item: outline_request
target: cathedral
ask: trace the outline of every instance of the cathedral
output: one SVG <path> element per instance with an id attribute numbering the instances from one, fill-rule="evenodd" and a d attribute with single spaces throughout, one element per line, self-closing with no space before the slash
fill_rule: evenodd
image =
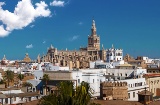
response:
<path id="1" fill-rule="evenodd" d="M 43 57 L 38 56 L 39 60 L 43 62 L 50 62 L 54 64 L 54 65 L 58 64 L 60 66 L 69 66 L 70 70 L 71 69 L 88 68 L 89 66 L 90 61 L 92 61 L 101 60 L 106 61 L 106 52 L 104 48 L 102 46 L 102 51 L 100 48 L 100 36 L 97 35 L 96 30 L 96 25 L 94 20 L 92 20 L 91 33 L 92 34 L 88 35 L 88 43 L 87 47 L 80 47 L 79 50 L 59 50 L 51 45 L 50 48 L 48 48 L 47 54 L 42 56 Z"/>

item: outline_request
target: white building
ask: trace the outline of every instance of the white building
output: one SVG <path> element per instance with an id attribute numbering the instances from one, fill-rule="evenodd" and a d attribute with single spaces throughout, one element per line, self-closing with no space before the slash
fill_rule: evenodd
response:
<path id="1" fill-rule="evenodd" d="M 21 72 L 20 71 L 21 69 L 14 66 L 2 66 L 4 67 L 0 67 L 5 71 L 9 70 L 14 72 L 15 73 Z"/>
<path id="2" fill-rule="evenodd" d="M 53 64 L 47 62 L 43 62 L 43 63 L 37 65 L 37 68 L 40 70 L 27 70 L 28 72 L 26 73 L 30 72 L 34 75 L 34 79 L 27 80 L 27 82 L 31 83 L 33 86 L 31 91 L 34 91 L 32 92 L 36 91 L 37 87 L 37 84 L 38 86 L 41 82 L 42 77 L 43 79 L 44 71 L 69 71 L 69 67 L 61 67 L 57 65 L 53 65 Z M 24 71 L 25 70 L 23 70 L 22 75 Z M 40 93 L 42 93 L 41 90 Z"/>
<path id="3" fill-rule="evenodd" d="M 72 77 L 75 81 L 76 79 L 78 83 L 78 85 L 83 81 L 87 82 L 89 83 L 91 88 L 94 89 L 94 93 L 95 92 L 93 96 L 99 96 L 100 94 L 100 83 L 106 81 L 107 81 L 106 77 L 103 75 L 108 75 L 109 78 L 109 75 L 112 77 L 114 76 L 116 77 L 116 80 L 124 78 L 125 80 L 125 77 L 128 78 L 139 77 L 139 75 L 146 73 L 146 69 L 81 69 L 78 71 L 72 71 Z M 140 78 L 138 79 L 128 79 L 128 81 L 133 80 L 137 82 L 135 83 L 143 82 L 144 85 L 145 80 L 144 78 Z M 115 79 L 114 77 L 114 79 L 110 79 L 114 81 Z M 117 77 L 121 77 L 122 78 L 117 78 Z M 110 80 L 108 78 L 108 81 Z M 131 81 L 130 83 L 132 83 Z"/>
<path id="4" fill-rule="evenodd" d="M 90 87 L 94 90 L 94 92 L 93 96 L 100 96 L 100 82 L 105 81 L 105 77 L 102 75 L 104 75 L 103 70 L 103 68 L 100 74 L 100 71 L 92 72 L 90 71 L 92 70 L 86 70 L 72 71 L 72 78 L 75 80 L 77 80 L 77 85 L 81 85 L 79 84 L 83 81 L 89 83 Z"/>
<path id="5" fill-rule="evenodd" d="M 107 62 L 119 61 L 123 60 L 123 49 L 115 49 L 113 45 L 112 44 L 112 48 L 108 49 L 106 49 L 106 52 Z"/>
<path id="6" fill-rule="evenodd" d="M 89 83 L 91 88 L 94 90 L 94 95 L 92 96 L 99 96 L 100 94 L 100 82 L 103 82 L 107 80 L 105 79 L 104 75 L 110 75 L 122 77 L 133 77 L 131 78 L 135 77 L 133 76 L 138 77 L 138 75 L 146 73 L 146 69 L 108 69 L 104 68 L 106 69 L 85 69 L 75 70 L 69 71 L 68 69 L 68 72 L 71 72 L 71 76 L 72 80 L 76 80 L 77 81 L 77 85 L 80 85 L 81 82 L 84 81 Z M 43 78 L 43 70 L 34 70 L 33 75 L 34 73 L 35 79 L 29 80 L 27 81 L 31 83 L 32 83 L 33 87 L 34 88 L 31 88 L 35 90 L 37 85 L 40 83 L 41 83 L 41 79 Z M 58 71 L 58 69 L 60 68 L 57 66 L 52 66 L 56 68 L 54 69 L 50 70 L 46 70 L 49 72 L 50 71 Z M 63 70 L 59 70 L 59 71 L 67 71 L 62 69 Z M 58 72 L 60 73 L 62 72 Z"/>
<path id="7" fill-rule="evenodd" d="M 150 87 L 146 84 L 145 78 L 139 78 L 135 79 L 132 79 L 120 80 L 120 82 L 127 82 L 128 86 L 128 100 L 131 101 L 138 101 L 138 94 L 137 93 L 142 91 L 145 90 L 145 86 L 146 88 Z"/>
<path id="8" fill-rule="evenodd" d="M 136 77 L 142 74 L 146 74 L 147 73 L 146 69 L 141 69 L 137 68 L 139 69 L 106 69 L 106 74 L 108 75 L 112 75 L 122 77 Z"/>
<path id="9" fill-rule="evenodd" d="M 20 97 L 10 98 L 5 95 L 11 96 L 9 95 L 14 94 L 25 93 L 19 89 L 11 89 L 13 90 L 9 89 L 1 89 L 0 91 L 4 98 L 5 97 L 7 98 L 0 99 L 0 102 L 3 104 L 8 103 L 9 104 L 13 103 L 11 104 L 17 103 L 22 99 Z"/>
<path id="10" fill-rule="evenodd" d="M 101 81 L 105 81 L 105 77 L 102 76 L 105 75 L 106 69 L 83 69 L 81 70 L 74 70 L 69 72 L 71 72 L 71 76 L 72 80 L 76 80 L 77 81 L 77 85 L 80 85 L 81 82 L 84 81 L 89 83 L 91 88 L 94 90 L 94 95 L 92 96 L 99 96 L 100 94 L 100 83 Z M 27 82 L 30 82 L 33 86 L 31 91 L 36 91 L 37 87 L 37 85 L 42 85 L 41 82 L 42 84 L 41 79 L 43 78 L 43 74 L 44 74 L 43 70 L 35 70 L 33 73 L 33 74 L 35 78 L 33 79 L 27 80 Z M 42 93 L 41 90 L 40 93 Z"/>
<path id="11" fill-rule="evenodd" d="M 93 69 L 94 68 L 101 69 L 105 68 L 103 69 L 108 68 L 115 68 L 115 67 L 120 65 L 123 64 L 124 64 L 124 60 L 115 61 L 111 62 L 104 62 L 100 60 L 98 60 L 94 62 L 90 62 L 90 67 L 89 68 Z"/>

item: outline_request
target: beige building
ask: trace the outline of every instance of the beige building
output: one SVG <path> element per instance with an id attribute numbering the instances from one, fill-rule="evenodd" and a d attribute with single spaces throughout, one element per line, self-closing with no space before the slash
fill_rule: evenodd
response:
<path id="1" fill-rule="evenodd" d="M 44 74 L 47 74 L 50 78 L 50 80 L 73 80 L 72 76 L 72 72 L 68 71 L 44 71 Z"/>
<path id="2" fill-rule="evenodd" d="M 128 93 L 127 82 L 103 82 L 102 84 L 101 82 L 100 89 L 100 97 L 104 99 L 105 100 L 127 100 L 128 98 Z"/>
<path id="3" fill-rule="evenodd" d="M 160 73 L 155 74 L 155 73 L 151 74 L 145 74 L 144 76 L 146 80 L 147 85 L 149 85 L 149 91 L 153 93 L 153 96 L 158 96 L 159 92 L 158 94 L 158 90 L 160 89 Z"/>
<path id="4" fill-rule="evenodd" d="M 25 55 L 25 57 L 23 61 L 27 63 L 31 62 L 31 60 L 27 52 Z"/>
<path id="5" fill-rule="evenodd" d="M 54 64 L 58 64 L 57 63 L 61 66 L 69 66 L 70 69 L 77 68 L 87 68 L 89 67 L 89 63 L 90 61 L 94 61 L 100 59 L 106 61 L 106 52 L 103 47 L 101 51 L 100 48 L 100 38 L 97 34 L 96 31 L 96 27 L 94 19 L 92 22 L 91 31 L 91 35 L 88 36 L 88 46 L 83 48 L 82 47 L 78 50 L 63 50 L 59 50 L 51 45 L 52 46 L 48 49 L 47 54 L 42 56 L 41 59 L 42 62 L 50 62 Z"/>
<path id="6" fill-rule="evenodd" d="M 147 68 L 147 73 L 160 73 L 160 67 L 158 68 Z"/>
<path id="7" fill-rule="evenodd" d="M 116 65 L 116 69 L 134 69 L 135 67 L 133 65 L 126 63 L 125 64 L 121 64 L 117 66 Z"/>
<path id="8" fill-rule="evenodd" d="M 145 60 L 142 59 L 142 57 L 137 57 L 137 59 L 135 59 L 128 54 L 126 54 L 124 58 L 124 61 L 127 62 L 127 63 L 132 65 L 136 67 L 142 67 L 144 70 L 147 66 L 147 63 L 146 65 Z"/>

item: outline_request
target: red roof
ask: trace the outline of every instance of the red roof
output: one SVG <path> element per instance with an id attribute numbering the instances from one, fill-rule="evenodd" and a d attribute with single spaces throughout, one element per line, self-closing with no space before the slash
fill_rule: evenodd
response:
<path id="1" fill-rule="evenodd" d="M 144 76 L 153 77 L 160 77 L 160 73 L 147 73 L 149 74 L 144 74 Z"/>

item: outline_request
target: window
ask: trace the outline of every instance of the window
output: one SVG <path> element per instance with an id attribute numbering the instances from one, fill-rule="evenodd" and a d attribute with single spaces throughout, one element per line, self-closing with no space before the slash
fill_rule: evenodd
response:
<path id="1" fill-rule="evenodd" d="M 16 101 L 16 97 L 14 97 L 14 101 Z"/>
<path id="2" fill-rule="evenodd" d="M 133 98 L 135 98 L 135 92 L 133 92 Z"/>
<path id="3" fill-rule="evenodd" d="M 33 88 L 33 92 L 35 92 L 35 88 Z"/>
<path id="4" fill-rule="evenodd" d="M 122 77 L 122 73 L 120 73 L 121 75 Z"/>
<path id="5" fill-rule="evenodd" d="M 128 93 L 128 99 L 130 99 L 130 93 Z"/>
<path id="6" fill-rule="evenodd" d="M 8 98 L 5 98 L 5 103 L 8 103 Z"/>
<path id="7" fill-rule="evenodd" d="M 93 78 L 93 82 L 94 84 L 94 80 Z"/>
<path id="8" fill-rule="evenodd" d="M 111 74 L 114 75 L 114 73 Z"/>
<path id="9" fill-rule="evenodd" d="M 80 83 L 80 79 L 78 79 L 78 83 Z"/>
<path id="10" fill-rule="evenodd" d="M 127 78 L 127 73 L 125 75 Z"/>

